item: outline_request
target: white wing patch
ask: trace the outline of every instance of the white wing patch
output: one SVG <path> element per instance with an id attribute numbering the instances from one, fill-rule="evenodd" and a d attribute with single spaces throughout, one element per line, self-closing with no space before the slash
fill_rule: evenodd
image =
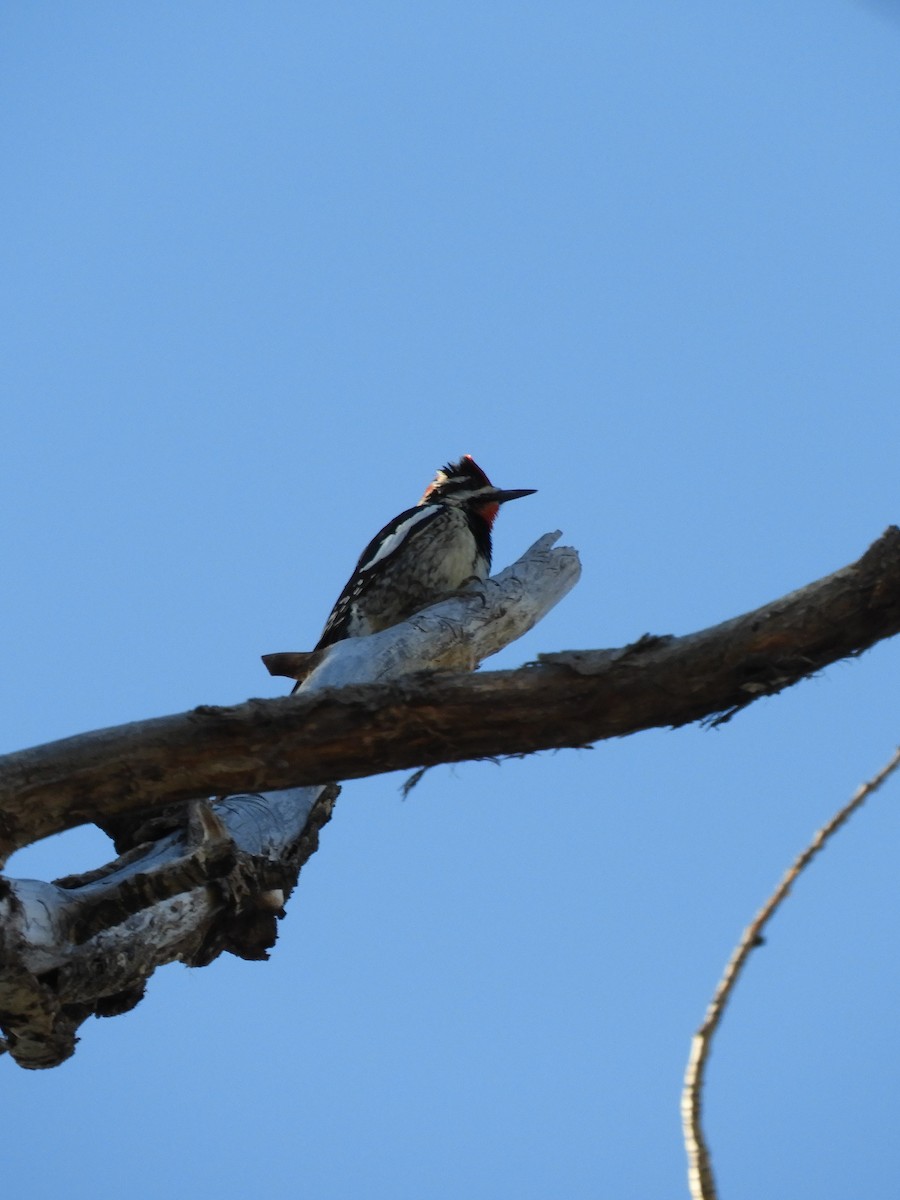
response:
<path id="1" fill-rule="evenodd" d="M 442 510 L 438 505 L 427 505 L 418 509 L 404 521 L 387 537 L 382 541 L 373 557 L 359 566 L 360 572 L 368 571 L 398 549 L 414 528 L 423 522 L 439 515 Z"/>

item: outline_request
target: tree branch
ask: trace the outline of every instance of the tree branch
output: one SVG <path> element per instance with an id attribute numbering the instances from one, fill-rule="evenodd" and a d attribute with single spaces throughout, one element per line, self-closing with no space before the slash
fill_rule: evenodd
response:
<path id="1" fill-rule="evenodd" d="M 404 694 L 404 684 L 389 685 L 386 681 L 412 678 L 409 673 L 419 671 L 423 680 L 445 678 L 433 671 L 472 670 L 479 662 L 522 635 L 566 595 L 581 574 L 578 556 L 572 548 L 552 548 L 560 534 L 542 536 L 519 560 L 489 580 L 412 616 L 408 621 L 375 635 L 336 643 L 293 698 L 251 701 L 232 707 L 203 706 L 191 712 L 88 733 L 0 758 L 0 865 L 10 852 L 48 835 L 88 822 L 107 824 L 110 817 L 211 795 L 256 793 L 295 786 L 292 742 L 308 724 L 318 695 L 366 695 L 370 685 L 375 704 L 385 691 L 395 701 Z M 329 766 L 301 783 L 318 785 L 339 778 Z M 346 735 L 361 748 L 370 742 L 363 722 Z"/>
<path id="2" fill-rule="evenodd" d="M 190 965 L 205 965 L 224 950 L 248 959 L 265 958 L 276 937 L 276 921 L 305 861 L 317 846 L 319 829 L 329 819 L 337 790 L 331 785 L 226 796 L 215 803 L 193 802 L 187 821 L 183 804 L 171 811 L 137 812 L 117 819 L 97 813 L 129 848 L 116 862 L 86 874 L 46 883 L 0 878 L 0 1022 L 8 1037 L 0 1043 L 22 1067 L 55 1067 L 74 1051 L 78 1026 L 90 1015 L 106 1016 L 125 1012 L 141 1000 L 146 983 L 156 966 L 178 959 Z M 364 639 L 337 655 L 317 656 L 303 687 L 306 695 L 350 675 L 362 680 L 403 675 L 413 665 L 437 662 L 470 665 L 528 629 L 575 583 L 580 568 L 572 550 L 551 548 L 558 535 L 546 535 L 515 565 L 484 585 L 430 609 L 380 639 Z"/>
<path id="3" fill-rule="evenodd" d="M 717 1194 L 710 1153 L 703 1129 L 702 1106 L 706 1069 L 714 1037 L 739 978 L 753 949 L 763 944 L 764 931 L 801 873 L 831 838 L 900 765 L 900 748 L 886 765 L 870 780 L 859 788 L 853 796 L 815 835 L 807 847 L 795 860 L 771 895 L 742 935 L 730 958 L 700 1027 L 692 1040 L 690 1056 L 686 1070 L 681 1103 L 683 1132 L 688 1162 L 689 1187 L 692 1200 L 716 1200 Z"/>
<path id="4" fill-rule="evenodd" d="M 265 958 L 276 937 L 276 922 L 306 860 L 317 849 L 319 829 L 329 820 L 338 788 L 330 787 L 279 792 L 269 796 L 233 796 L 212 808 L 196 805 L 186 830 L 132 851 L 101 870 L 48 883 L 0 878 L 0 1023 L 7 1036 L 0 1044 L 24 1068 L 56 1067 L 74 1052 L 77 1028 L 91 1015 L 112 1016 L 128 1011 L 141 1000 L 148 979 L 157 966 L 177 960 L 193 966 L 206 965 L 225 950 L 248 959 Z"/>
<path id="5" fill-rule="evenodd" d="M 900 633 L 900 530 L 891 526 L 856 563 L 745 615 L 685 637 L 646 637 L 619 650 L 575 651 L 541 656 L 540 663 L 523 669 L 480 674 L 422 673 L 384 682 L 330 686 L 358 675 L 364 663 L 370 679 L 391 678 L 399 660 L 398 639 L 443 637 L 436 661 L 472 664 L 473 650 L 449 619 L 461 611 L 490 630 L 501 612 L 514 613 L 503 576 L 525 568 L 526 556 L 481 592 L 435 606 L 392 631 L 338 644 L 306 682 L 316 687 L 285 699 L 248 701 L 235 707 L 209 707 L 68 739 L 0 758 L 0 849 L 10 850 L 40 837 L 102 816 L 204 795 L 282 788 L 474 758 L 579 746 L 657 726 L 678 726 L 704 718 L 721 722 L 761 696 L 774 694 L 843 657 L 857 655 L 881 639 Z M 578 564 L 562 558 L 553 566 L 562 594 L 574 581 Z"/>
<path id="6" fill-rule="evenodd" d="M 50 884 L 0 879 L 0 1015 L 11 1053 L 22 1066 L 53 1066 L 73 1052 L 78 1025 L 92 1013 L 111 1016 L 136 1004 L 154 967 L 174 959 L 201 966 L 225 949 L 247 958 L 262 958 L 274 940 L 276 916 L 331 811 L 335 789 L 296 785 L 445 761 L 585 743 L 657 725 L 678 725 L 704 717 L 722 720 L 752 702 L 900 630 L 900 531 L 892 527 L 857 563 L 752 613 L 687 637 L 643 638 L 622 650 L 550 654 L 528 669 L 470 677 L 447 668 L 470 668 L 530 627 L 571 588 L 580 570 L 573 550 L 550 548 L 558 535 L 548 535 L 497 578 L 418 614 L 407 623 L 369 638 L 337 643 L 325 656 L 304 660 L 309 675 L 296 697 L 195 712 L 86 735 L 0 759 L 0 831 L 5 851 L 81 822 L 132 814 L 131 834 L 152 839 L 99 871 Z M 160 838 L 156 813 L 167 805 L 210 793 L 226 794 L 216 804 L 195 803 L 187 825 Z"/>

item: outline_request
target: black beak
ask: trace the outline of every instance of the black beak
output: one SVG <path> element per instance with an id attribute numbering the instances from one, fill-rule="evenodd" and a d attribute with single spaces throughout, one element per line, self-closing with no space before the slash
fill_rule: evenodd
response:
<path id="1" fill-rule="evenodd" d="M 535 493 L 537 489 L 516 489 L 512 490 L 494 489 L 493 494 L 489 499 L 495 502 L 501 504 L 508 501 L 524 497 Z"/>

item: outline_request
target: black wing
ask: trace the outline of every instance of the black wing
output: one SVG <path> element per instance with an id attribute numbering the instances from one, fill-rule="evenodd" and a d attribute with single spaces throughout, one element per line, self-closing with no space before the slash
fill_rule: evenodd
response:
<path id="1" fill-rule="evenodd" d="M 401 513 L 379 531 L 362 552 L 355 569 L 335 604 L 327 620 L 321 637 L 315 649 L 321 649 L 347 637 L 353 606 L 365 593 L 381 573 L 374 568 L 380 567 L 410 545 L 410 540 L 441 512 L 441 505 L 418 505 Z"/>

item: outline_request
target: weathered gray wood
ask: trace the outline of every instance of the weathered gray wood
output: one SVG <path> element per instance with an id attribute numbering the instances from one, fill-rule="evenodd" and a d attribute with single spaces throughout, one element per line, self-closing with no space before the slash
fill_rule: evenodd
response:
<path id="1" fill-rule="evenodd" d="M 337 643 L 294 698 L 249 701 L 234 707 L 202 707 L 188 713 L 144 721 L 74 737 L 0 758 L 0 865 L 12 851 L 52 833 L 133 810 L 206 796 L 268 791 L 341 779 L 331 768 L 295 771 L 295 742 L 305 741 L 304 730 L 322 697 L 343 683 L 382 685 L 416 671 L 470 668 L 526 632 L 573 587 L 581 570 L 575 551 L 551 546 L 560 534 L 547 534 L 512 565 L 486 583 L 416 614 L 407 622 L 370 637 Z M 364 727 L 348 731 L 360 750 L 369 740 Z M 404 693 L 402 684 L 391 695 L 395 702 Z"/>
<path id="2" fill-rule="evenodd" d="M 335 657 L 315 671 L 318 683 L 348 676 L 340 673 L 369 644 L 374 682 L 303 690 L 294 698 L 250 702 L 233 708 L 209 708 L 56 743 L 0 759 L 0 844 L 10 848 L 104 814 L 211 793 L 266 790 L 466 759 L 580 745 L 656 726 L 675 726 L 705 718 L 721 720 L 760 697 L 775 693 L 841 658 L 851 656 L 900 631 L 900 530 L 892 526 L 857 562 L 746 615 L 686 637 L 645 638 L 619 650 L 576 651 L 541 656 L 540 664 L 515 671 L 408 675 L 389 681 L 398 629 L 334 647 Z M 440 605 L 412 619 L 440 633 L 454 610 L 475 616 L 485 610 L 486 637 L 490 637 L 490 613 L 507 605 L 506 593 L 492 585 L 481 594 Z M 549 551 L 541 568 L 563 593 L 577 573 L 577 560 L 561 551 Z M 437 661 L 461 661 L 467 651 L 450 628 Z M 514 583 L 525 559 L 511 569 Z"/>
<path id="3" fill-rule="evenodd" d="M 84 880 L 74 877 L 55 883 L 0 878 L 0 1020 L 12 1058 L 26 1068 L 57 1066 L 74 1052 L 77 1027 L 90 1015 L 118 1015 L 141 1000 L 146 982 L 157 966 L 176 960 L 202 966 L 226 949 L 245 958 L 263 958 L 275 939 L 275 922 L 303 864 L 317 846 L 319 828 L 329 819 L 337 789 L 317 786 L 264 796 L 232 796 L 190 823 L 186 833 L 176 833 L 128 855 Z M 203 830 L 198 842 L 191 832 L 196 824 Z"/>
<path id="4" fill-rule="evenodd" d="M 721 721 L 762 695 L 772 694 L 900 630 L 900 531 L 892 526 L 858 562 L 749 614 L 686 637 L 646 637 L 621 650 L 569 652 L 542 656 L 540 666 L 473 676 L 458 672 L 406 673 L 422 665 L 471 666 L 502 639 L 527 629 L 578 577 L 577 559 L 572 551 L 550 550 L 546 540 L 490 584 L 417 615 L 404 627 L 336 647 L 315 669 L 296 698 L 198 712 L 101 733 L 8 757 L 0 766 L 0 807 L 7 847 L 84 820 L 207 792 L 246 791 L 474 757 L 583 744 L 653 726 L 682 724 L 705 717 Z M 21 1065 L 50 1066 L 72 1052 L 77 1026 L 88 1014 L 121 1012 L 139 1000 L 145 979 L 157 964 L 176 958 L 200 964 L 224 950 L 261 958 L 274 935 L 275 913 L 329 815 L 334 793 L 298 790 L 231 796 L 212 807 L 197 806 L 186 831 L 163 839 L 88 877 L 51 884 L 0 880 L 0 1015 Z M 545 600 L 530 607 L 532 582 Z"/>
<path id="5" fill-rule="evenodd" d="M 0 878 L 0 1022 L 7 1035 L 6 1047 L 22 1067 L 54 1067 L 74 1052 L 77 1027 L 90 1015 L 116 1015 L 140 1001 L 146 982 L 157 966 L 176 960 L 203 966 L 224 950 L 249 958 L 263 958 L 275 939 L 275 922 L 303 864 L 317 846 L 319 829 L 329 819 L 337 791 L 333 785 L 231 795 L 213 804 L 195 801 L 186 827 L 133 850 L 99 870 L 53 883 Z M 350 645 L 339 643 L 301 687 L 307 696 L 343 680 L 391 679 L 427 665 L 471 666 L 525 631 L 574 584 L 579 569 L 575 552 L 550 550 L 558 535 L 548 535 L 499 578 L 415 616 L 409 624 Z M 111 779 L 120 783 L 138 769 L 125 757 L 129 744 L 117 748 Z M 11 806 L 16 837 L 32 836 L 41 823 L 21 819 L 22 808 Z M 80 807 L 60 810 L 85 816 L 83 774 L 72 789 Z M 55 787 L 66 790 L 57 763 L 49 773 Z M 96 739 L 105 754 L 111 750 L 111 730 Z M 34 760 L 26 754 L 21 782 L 30 777 Z M 42 803 L 32 792 L 29 804 Z"/>

